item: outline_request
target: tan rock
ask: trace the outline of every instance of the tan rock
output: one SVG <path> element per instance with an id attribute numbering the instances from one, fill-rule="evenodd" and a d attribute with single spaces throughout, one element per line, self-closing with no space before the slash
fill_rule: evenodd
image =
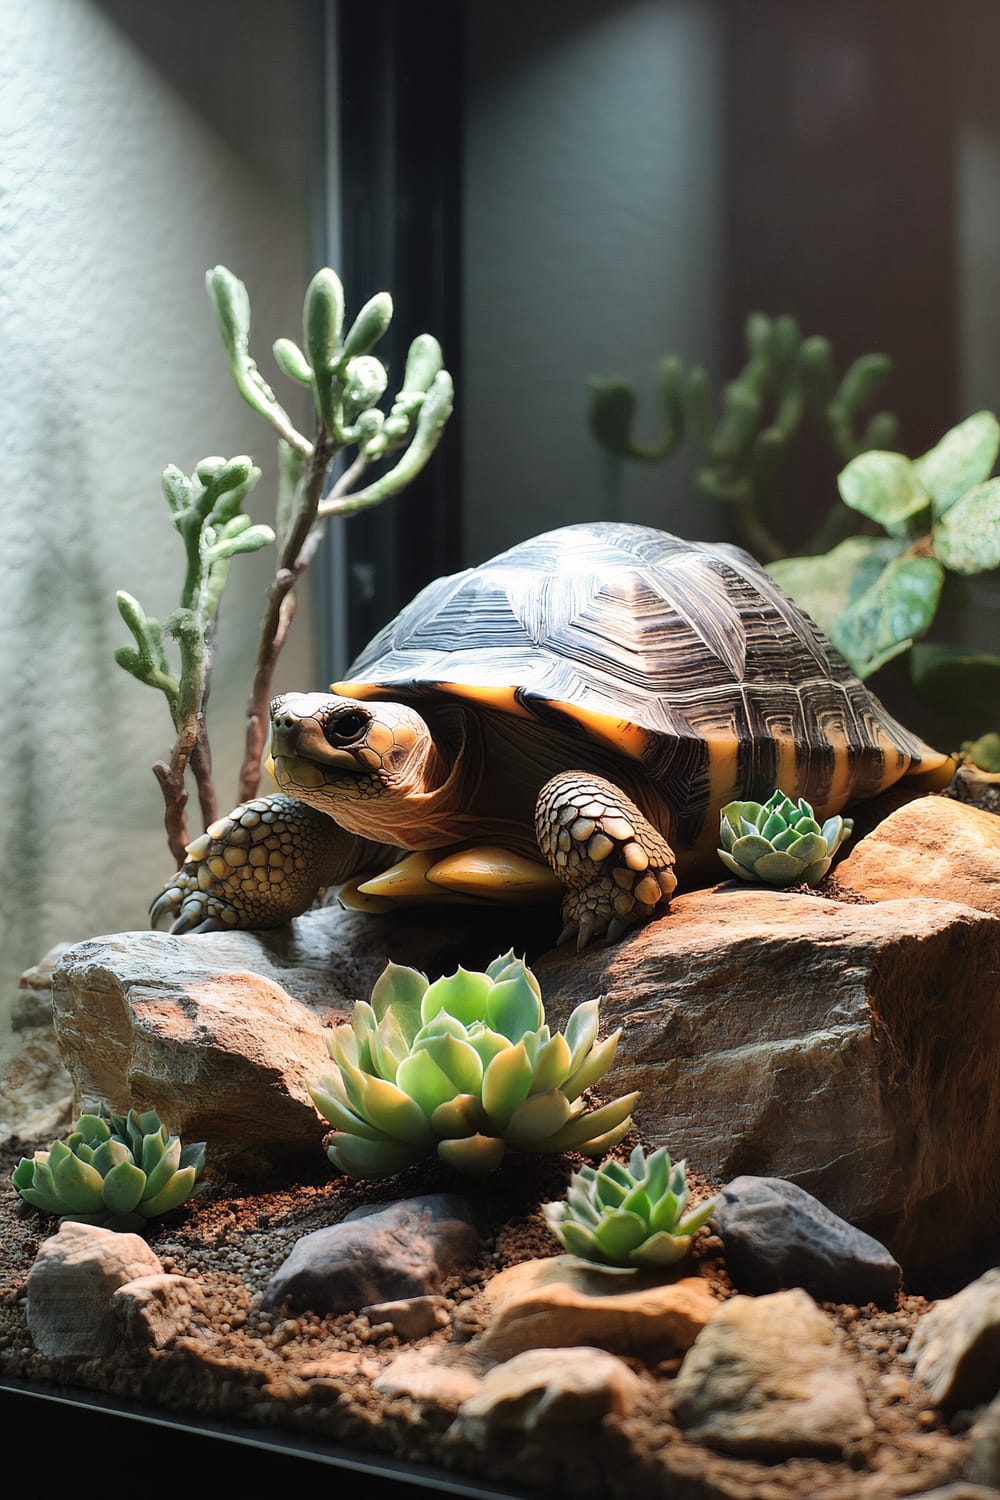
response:
<path id="1" fill-rule="evenodd" d="M 781 1459 L 795 1455 L 839 1456 L 874 1431 L 856 1372 L 836 1340 L 832 1323 L 806 1292 L 796 1289 L 755 1298 L 736 1296 L 724 1304 L 684 1359 L 675 1384 L 675 1417 L 688 1436 L 725 1452 L 764 1459 Z"/>
<path id="2" fill-rule="evenodd" d="M 670 1282 L 650 1272 L 618 1273 L 591 1269 L 571 1255 L 522 1262 L 497 1274 L 482 1293 L 492 1312 L 491 1321 L 475 1345 L 489 1359 L 502 1362 L 527 1349 L 587 1345 L 613 1351 L 670 1354 L 688 1349 L 719 1307 L 704 1278 L 688 1276 Z"/>
<path id="3" fill-rule="evenodd" d="M 155 1254 L 140 1236 L 67 1221 L 55 1235 L 41 1243 L 27 1280 L 27 1323 L 33 1340 L 40 1353 L 55 1355 L 95 1355 L 107 1352 L 117 1346 L 120 1329 L 111 1307 L 114 1294 L 122 1286 L 163 1269 Z"/>
<path id="4" fill-rule="evenodd" d="M 111 1297 L 111 1314 L 118 1322 L 122 1344 L 134 1348 L 163 1348 L 188 1329 L 205 1307 L 205 1297 L 201 1284 L 191 1278 L 159 1271 L 136 1279 L 118 1288 Z"/>
<path id="5" fill-rule="evenodd" d="M 481 1377 L 478 1371 L 469 1365 L 442 1360 L 440 1353 L 432 1350 L 416 1349 L 402 1351 L 374 1382 L 373 1388 L 382 1394 L 392 1396 L 406 1396 L 413 1400 L 455 1411 L 479 1389 Z"/>
<path id="6" fill-rule="evenodd" d="M 922 1317 L 915 1330 L 906 1354 L 907 1361 L 913 1365 L 914 1376 L 926 1389 L 930 1402 L 950 1410 L 977 1406 L 992 1399 L 1000 1392 L 1000 1269 L 992 1269 L 951 1297 L 938 1302 Z"/>
<path id="7" fill-rule="evenodd" d="M 530 1432 L 573 1424 L 596 1423 L 609 1412 L 624 1415 L 634 1404 L 644 1384 L 621 1359 L 597 1347 L 532 1348 L 487 1371 L 477 1392 L 464 1401 L 449 1436 L 478 1443 L 498 1429 Z"/>
<path id="8" fill-rule="evenodd" d="M 951 798 L 928 795 L 893 812 L 859 843 L 837 867 L 837 881 L 874 901 L 924 897 L 959 903 L 1000 917 L 1000 817 Z"/>
<path id="9" fill-rule="evenodd" d="M 446 1326 L 449 1321 L 444 1297 L 434 1294 L 427 1294 L 370 1304 L 360 1309 L 372 1326 L 388 1323 L 399 1338 L 406 1340 L 415 1340 L 425 1337 L 441 1327 Z"/>

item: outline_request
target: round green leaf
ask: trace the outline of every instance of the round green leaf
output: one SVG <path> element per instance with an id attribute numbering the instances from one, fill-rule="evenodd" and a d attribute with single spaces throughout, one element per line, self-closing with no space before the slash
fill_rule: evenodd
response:
<path id="1" fill-rule="evenodd" d="M 754 873 L 761 881 L 778 886 L 801 882 L 804 867 L 802 863 L 787 853 L 773 852 L 755 861 Z"/>
<path id="2" fill-rule="evenodd" d="M 860 454 L 849 463 L 838 477 L 838 487 L 845 504 L 879 523 L 892 534 L 902 534 L 926 512 L 929 520 L 930 498 L 916 470 L 909 460 L 901 454 L 870 449 Z"/>
<path id="3" fill-rule="evenodd" d="M 845 609 L 874 582 L 889 561 L 903 550 L 905 541 L 882 537 L 850 537 L 827 553 L 813 557 L 783 559 L 769 565 L 767 570 L 775 580 L 828 636 Z"/>
<path id="4" fill-rule="evenodd" d="M 420 1050 L 431 1056 L 438 1067 L 452 1085 L 452 1092 L 479 1095 L 483 1076 L 483 1064 L 476 1050 L 467 1042 L 446 1034 L 429 1038 L 420 1043 Z"/>
<path id="5" fill-rule="evenodd" d="M 934 552 L 946 568 L 958 573 L 968 575 L 991 570 L 1000 566 L 1000 477 L 976 486 L 956 500 L 934 533 Z"/>
<path id="6" fill-rule="evenodd" d="M 829 852 L 826 841 L 819 832 L 803 834 L 786 851 L 791 857 L 795 859 L 804 867 L 819 859 L 826 857 Z"/>
<path id="7" fill-rule="evenodd" d="M 647 1237 L 647 1224 L 641 1215 L 620 1209 L 604 1217 L 593 1232 L 594 1240 L 602 1252 L 612 1263 L 627 1264 L 631 1253 Z"/>
<path id="8" fill-rule="evenodd" d="M 866 677 L 907 648 L 928 629 L 936 613 L 944 577 L 943 568 L 935 557 L 918 556 L 895 559 L 883 571 L 878 580 L 845 611 L 830 634 L 833 642 L 861 679 Z"/>
<path id="9" fill-rule="evenodd" d="M 637 1266 L 665 1266 L 674 1264 L 685 1257 L 691 1247 L 691 1235 L 676 1236 L 664 1232 L 660 1232 L 651 1236 L 633 1251 L 629 1257 L 630 1262 Z"/>
<path id="10" fill-rule="evenodd" d="M 67 1151 L 66 1156 L 61 1156 L 52 1166 L 52 1176 L 62 1213 L 95 1213 L 101 1211 L 103 1204 L 102 1194 L 103 1178 L 94 1168 Z"/>
<path id="11" fill-rule="evenodd" d="M 913 463 L 914 470 L 932 500 L 935 518 L 941 517 L 969 490 L 985 481 L 991 473 L 1000 449 L 1000 425 L 992 412 L 981 411 L 969 417 L 946 433 L 935 446 Z"/>
<path id="12" fill-rule="evenodd" d="M 428 1051 L 421 1049 L 403 1060 L 397 1071 L 396 1085 L 383 1084 L 384 1089 L 393 1088 L 396 1092 L 401 1091 L 417 1104 L 428 1118 L 439 1105 L 453 1098 L 457 1091 L 451 1080 L 436 1063 Z M 365 1094 L 366 1113 L 371 1114 Z"/>
<path id="13" fill-rule="evenodd" d="M 430 1124 L 433 1135 L 438 1138 L 461 1138 L 478 1134 L 486 1129 L 488 1122 L 478 1094 L 460 1094 L 438 1106 L 430 1116 Z"/>
<path id="14" fill-rule="evenodd" d="M 537 1031 L 544 1022 L 544 1010 L 535 987 L 521 968 L 510 977 L 499 980 L 493 987 L 487 998 L 486 1009 L 486 1019 L 491 1027 L 515 1043 L 527 1034 Z"/>

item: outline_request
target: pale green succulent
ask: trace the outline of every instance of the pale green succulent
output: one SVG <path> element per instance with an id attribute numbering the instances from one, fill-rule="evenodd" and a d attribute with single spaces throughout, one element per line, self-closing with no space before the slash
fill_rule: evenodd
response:
<path id="1" fill-rule="evenodd" d="M 549 1031 L 535 974 L 511 952 L 494 960 L 485 972 L 459 971 L 432 983 L 414 969 L 390 963 L 376 983 L 370 1001 L 356 1003 L 351 1024 L 336 1027 L 327 1040 L 336 1069 L 309 1088 L 318 1110 L 336 1129 L 326 1148 L 332 1162 L 348 1175 L 367 1178 L 389 1174 L 433 1154 L 463 1172 L 482 1175 L 496 1170 L 508 1149 L 552 1153 L 573 1149 L 596 1156 L 610 1149 L 628 1131 L 636 1092 L 589 1111 L 580 1096 L 604 1074 L 613 1062 L 620 1031 L 598 1043 L 598 1000 L 586 1001 L 574 1010 L 563 1033 Z"/>
<path id="2" fill-rule="evenodd" d="M 170 1135 L 154 1110 L 138 1114 L 131 1109 L 125 1118 L 107 1109 L 102 1100 L 98 1114 L 82 1114 L 66 1141 L 55 1142 L 49 1150 L 36 1152 L 32 1158 L 22 1158 L 11 1177 L 23 1200 L 44 1212 L 66 1219 L 119 1229 L 135 1229 L 179 1206 L 191 1196 L 204 1165 L 205 1142 L 182 1147 L 178 1137 Z"/>
<path id="3" fill-rule="evenodd" d="M 853 828 L 853 819 L 832 816 L 820 826 L 809 803 L 802 798 L 796 804 L 780 791 L 775 791 L 764 805 L 754 801 L 733 801 L 722 809 L 720 819 L 721 848 L 716 851 L 728 869 L 743 880 L 781 886 L 804 883 L 815 886 L 825 875 L 838 848 L 849 836 Z"/>
<path id="4" fill-rule="evenodd" d="M 565 1200 L 542 1205 L 542 1212 L 551 1231 L 568 1252 L 603 1265 L 628 1268 L 667 1266 L 686 1256 L 696 1231 L 705 1223 L 716 1205 L 714 1198 L 685 1214 L 688 1195 L 684 1162 L 673 1165 L 664 1146 L 647 1155 L 639 1145 L 632 1152 L 627 1166 L 610 1157 L 599 1168 L 585 1165 L 572 1175 Z"/>

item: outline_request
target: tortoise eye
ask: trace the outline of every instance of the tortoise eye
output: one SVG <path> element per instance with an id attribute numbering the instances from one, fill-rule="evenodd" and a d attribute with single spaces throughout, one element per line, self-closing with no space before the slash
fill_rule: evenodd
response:
<path id="1" fill-rule="evenodd" d="M 349 745 L 361 737 L 367 729 L 370 717 L 358 709 L 349 709 L 330 719 L 325 727 L 324 733 L 328 742 L 334 745 Z"/>

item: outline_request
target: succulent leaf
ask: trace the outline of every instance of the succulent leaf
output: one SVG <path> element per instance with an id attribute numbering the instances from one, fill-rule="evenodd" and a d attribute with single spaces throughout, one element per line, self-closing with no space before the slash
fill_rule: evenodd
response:
<path id="1" fill-rule="evenodd" d="M 485 974 L 471 972 L 459 967 L 455 974 L 438 979 L 428 987 L 421 1001 L 421 1017 L 424 1024 L 443 1010 L 466 1026 L 477 1020 L 483 1020 L 486 1016 L 487 999 L 494 986 Z"/>
<path id="2" fill-rule="evenodd" d="M 491 1027 L 515 1043 L 528 1033 L 536 1032 L 544 1020 L 544 1011 L 536 990 L 528 980 L 522 965 L 520 971 L 497 980 L 487 998 L 486 1011 L 486 1020 Z"/>
<path id="3" fill-rule="evenodd" d="M 505 1154 L 506 1148 L 503 1140 L 494 1136 L 478 1134 L 461 1139 L 448 1139 L 440 1141 L 437 1148 L 437 1154 L 445 1162 L 468 1175 L 488 1175 L 498 1168 Z"/>

